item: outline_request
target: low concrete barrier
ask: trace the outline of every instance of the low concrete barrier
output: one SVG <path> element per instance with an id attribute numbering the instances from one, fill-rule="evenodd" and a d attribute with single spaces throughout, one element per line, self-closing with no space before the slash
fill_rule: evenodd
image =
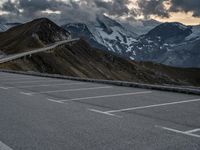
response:
<path id="1" fill-rule="evenodd" d="M 200 95 L 200 90 L 197 86 L 197 88 L 193 87 L 187 88 L 187 87 L 169 86 L 159 85 L 155 85 L 139 83 L 123 81 L 109 80 L 93 79 L 85 78 L 73 77 L 61 75 L 55 74 L 40 73 L 36 72 L 28 72 L 20 71 L 8 70 L 0 69 L 0 72 L 12 73 L 17 74 L 21 74 L 35 76 L 45 77 L 52 78 L 64 79 L 71 80 L 79 81 L 88 82 L 100 83 L 113 85 L 120 86 L 129 87 L 133 87 L 147 89 L 157 90 L 164 91 L 175 92 L 180 93 L 191 94 Z"/>

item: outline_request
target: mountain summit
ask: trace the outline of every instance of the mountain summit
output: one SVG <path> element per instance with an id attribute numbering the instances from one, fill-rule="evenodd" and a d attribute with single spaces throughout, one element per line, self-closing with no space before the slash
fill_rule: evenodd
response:
<path id="1" fill-rule="evenodd" d="M 192 32 L 192 27 L 186 26 L 180 23 L 176 22 L 172 23 L 164 23 L 156 27 L 147 33 L 146 36 L 148 36 L 148 37 L 153 39 L 157 38 L 161 38 L 159 39 L 163 41 L 162 42 L 172 43 L 176 43 L 181 42 L 185 39 L 185 37 L 189 36 Z"/>
<path id="2" fill-rule="evenodd" d="M 64 25 L 63 28 L 73 33 L 77 33 L 78 34 L 73 34 L 75 38 L 76 37 L 84 37 L 93 47 L 108 50 L 119 54 L 126 55 L 127 51 L 129 51 L 132 43 L 134 42 L 137 36 L 133 31 L 129 31 L 124 28 L 121 24 L 114 20 L 108 17 L 103 15 L 98 15 L 100 16 L 97 16 L 96 20 L 92 22 L 88 22 L 87 24 L 81 23 L 72 23 Z"/>
<path id="3" fill-rule="evenodd" d="M 0 44 L 1 50 L 7 53 L 17 53 L 27 49 L 34 48 L 42 47 L 48 44 L 54 43 L 58 41 L 65 40 L 71 38 L 70 33 L 65 30 L 54 23 L 50 20 L 46 18 L 40 18 L 24 24 L 14 27 L 10 29 L 5 32 L 0 33 L 0 39 L 1 43 Z"/>

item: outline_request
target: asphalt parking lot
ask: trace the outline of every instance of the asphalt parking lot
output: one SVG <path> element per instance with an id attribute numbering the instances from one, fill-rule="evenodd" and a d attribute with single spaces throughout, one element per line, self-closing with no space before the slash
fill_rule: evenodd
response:
<path id="1" fill-rule="evenodd" d="M 0 73 L 0 150 L 148 150 L 200 150 L 200 96 L 136 88 L 132 88 L 109 85 L 58 79 L 6 73 Z"/>

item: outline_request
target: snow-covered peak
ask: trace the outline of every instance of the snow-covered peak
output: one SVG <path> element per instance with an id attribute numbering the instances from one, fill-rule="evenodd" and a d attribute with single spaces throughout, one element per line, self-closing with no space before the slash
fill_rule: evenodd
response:
<path id="1" fill-rule="evenodd" d="M 89 27 L 89 28 L 91 32 L 94 36 L 97 42 L 106 47 L 107 47 L 108 50 L 125 55 L 126 55 L 127 51 L 132 51 L 131 43 L 132 45 L 136 40 L 137 34 L 134 33 L 129 31 L 119 23 L 112 19 L 105 16 L 102 16 L 97 18 L 97 21 L 94 26 L 90 24 Z"/>
<path id="2" fill-rule="evenodd" d="M 96 19 L 96 24 L 97 26 L 101 26 L 102 24 L 108 27 L 113 27 L 117 26 L 121 28 L 123 28 L 121 24 L 114 20 L 104 15 L 98 15 Z"/>
<path id="3" fill-rule="evenodd" d="M 128 30 L 119 23 L 116 21 L 106 16 L 97 16 L 96 21 L 92 22 L 88 22 L 87 24 L 73 23 L 62 26 L 67 30 L 71 32 L 74 37 L 76 33 L 77 38 L 78 37 L 84 37 L 91 45 L 96 47 L 97 45 L 97 48 L 105 49 L 111 51 L 122 54 L 123 55 L 128 55 L 125 53 L 130 52 L 132 52 L 132 48 L 131 44 L 133 44 L 136 40 L 137 36 L 138 35 L 133 32 L 128 31 Z"/>

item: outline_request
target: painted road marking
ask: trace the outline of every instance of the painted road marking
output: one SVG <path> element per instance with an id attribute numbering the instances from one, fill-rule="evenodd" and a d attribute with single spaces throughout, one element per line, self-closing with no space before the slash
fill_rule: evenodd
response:
<path id="1" fill-rule="evenodd" d="M 106 98 L 115 97 L 128 96 L 132 95 L 145 94 L 149 94 L 153 92 L 151 91 L 144 91 L 142 92 L 138 92 L 130 93 L 126 93 L 111 95 L 104 95 L 100 96 L 88 97 L 76 98 L 64 100 L 59 100 L 63 102 L 71 101 L 75 101 L 84 100 L 95 99 Z"/>
<path id="2" fill-rule="evenodd" d="M 157 104 L 144 106 L 142 106 L 129 108 L 123 109 L 114 110 L 106 111 L 97 110 L 93 109 L 89 109 L 89 111 L 97 112 L 100 113 L 105 114 L 109 113 L 110 114 L 120 112 L 124 112 L 134 110 L 138 110 L 152 108 L 165 106 L 174 105 L 187 103 L 198 102 L 200 101 L 200 99 L 194 99 L 190 100 L 180 101 L 168 103 Z"/>
<path id="3" fill-rule="evenodd" d="M 74 89 L 60 90 L 49 91 L 41 92 L 34 92 L 30 93 L 26 92 L 21 92 L 21 94 L 29 95 L 42 94 L 55 93 L 68 92 L 81 91 L 94 90 L 101 89 L 105 89 L 112 88 L 112 86 L 105 86 L 101 87 L 96 87 L 84 88 Z"/>
<path id="4" fill-rule="evenodd" d="M 160 128 L 164 130 L 165 130 L 179 134 L 180 134 L 193 137 L 198 138 L 200 138 L 200 135 L 194 134 L 187 131 L 182 131 L 175 129 L 170 128 L 161 126 L 155 126 Z M 195 128 L 194 130 L 196 130 Z"/>
<path id="5" fill-rule="evenodd" d="M 0 150 L 14 150 L 12 149 L 8 146 L 4 144 L 4 143 L 0 141 Z"/>

